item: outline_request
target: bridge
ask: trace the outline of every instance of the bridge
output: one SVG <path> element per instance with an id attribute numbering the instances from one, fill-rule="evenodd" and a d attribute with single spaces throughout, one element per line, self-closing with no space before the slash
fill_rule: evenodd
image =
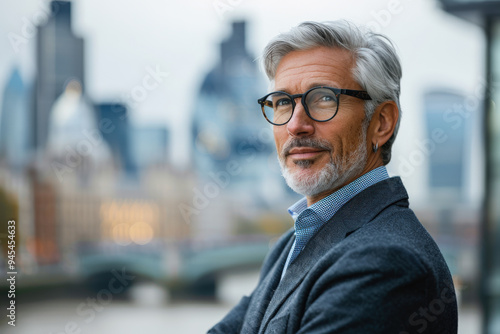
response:
<path id="1" fill-rule="evenodd" d="M 217 243 L 183 243 L 167 244 L 160 242 L 154 242 L 147 245 L 119 246 L 115 244 L 95 244 L 79 245 L 78 250 L 78 275 L 95 290 L 104 289 L 113 276 L 112 271 L 124 272 L 137 278 L 133 281 L 149 280 L 174 290 L 192 290 L 204 294 L 214 293 L 218 278 L 230 270 L 256 268 L 260 266 L 270 248 L 270 242 L 268 237 L 255 237 L 251 238 L 239 238 Z"/>

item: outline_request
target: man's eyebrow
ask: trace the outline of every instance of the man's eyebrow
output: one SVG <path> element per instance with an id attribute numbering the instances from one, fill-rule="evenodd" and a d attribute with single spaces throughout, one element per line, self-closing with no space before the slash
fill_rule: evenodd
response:
<path id="1" fill-rule="evenodd" d="M 306 89 L 306 90 L 302 92 L 298 92 L 298 94 L 304 93 L 309 90 L 316 87 L 327 87 L 338 88 L 339 86 L 340 85 L 330 83 L 320 82 L 314 82 L 316 83 L 309 84 Z M 280 91 L 285 92 L 292 95 L 292 94 L 288 89 L 284 88 L 278 89 L 280 88 L 272 90 L 275 91 Z"/>
<path id="2" fill-rule="evenodd" d="M 275 92 L 279 91 L 284 92 L 291 94 L 287 89 L 283 88 L 275 88 L 270 92 Z"/>
<path id="3" fill-rule="evenodd" d="M 313 83 L 310 85 L 309 85 L 307 89 L 310 89 L 316 87 L 330 87 L 337 88 L 339 85 L 335 83 L 327 83 L 321 82 L 323 83 Z"/>

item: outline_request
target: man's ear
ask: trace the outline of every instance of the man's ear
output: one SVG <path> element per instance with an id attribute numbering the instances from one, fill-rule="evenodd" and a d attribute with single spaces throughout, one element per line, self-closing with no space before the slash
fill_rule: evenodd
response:
<path id="1" fill-rule="evenodd" d="M 369 132 L 371 140 L 371 144 L 374 146 L 380 147 L 384 145 L 391 137 L 394 133 L 399 116 L 399 110 L 397 104 L 393 101 L 384 101 L 377 107 L 374 113 L 370 122 L 369 128 Z"/>

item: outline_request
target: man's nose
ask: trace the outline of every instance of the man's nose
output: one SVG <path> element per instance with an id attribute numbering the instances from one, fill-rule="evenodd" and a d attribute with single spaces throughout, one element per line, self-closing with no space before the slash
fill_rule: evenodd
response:
<path id="1" fill-rule="evenodd" d="M 312 135 L 314 132 L 314 121 L 308 116 L 304 107 L 299 99 L 298 100 L 294 110 L 292 117 L 286 125 L 288 130 L 289 134 L 298 137 L 304 137 Z"/>

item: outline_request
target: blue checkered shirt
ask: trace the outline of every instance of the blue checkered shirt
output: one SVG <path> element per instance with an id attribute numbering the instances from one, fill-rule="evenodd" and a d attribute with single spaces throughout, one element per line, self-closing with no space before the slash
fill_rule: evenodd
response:
<path id="1" fill-rule="evenodd" d="M 303 198 L 291 206 L 288 210 L 295 222 L 295 240 L 289 254 L 282 273 L 283 277 L 289 264 L 293 262 L 298 255 L 304 248 L 313 235 L 328 221 L 332 218 L 335 213 L 346 203 L 356 195 L 367 188 L 389 177 L 385 166 L 381 166 L 363 175 L 354 181 L 312 205 L 307 208 L 307 198 Z"/>

